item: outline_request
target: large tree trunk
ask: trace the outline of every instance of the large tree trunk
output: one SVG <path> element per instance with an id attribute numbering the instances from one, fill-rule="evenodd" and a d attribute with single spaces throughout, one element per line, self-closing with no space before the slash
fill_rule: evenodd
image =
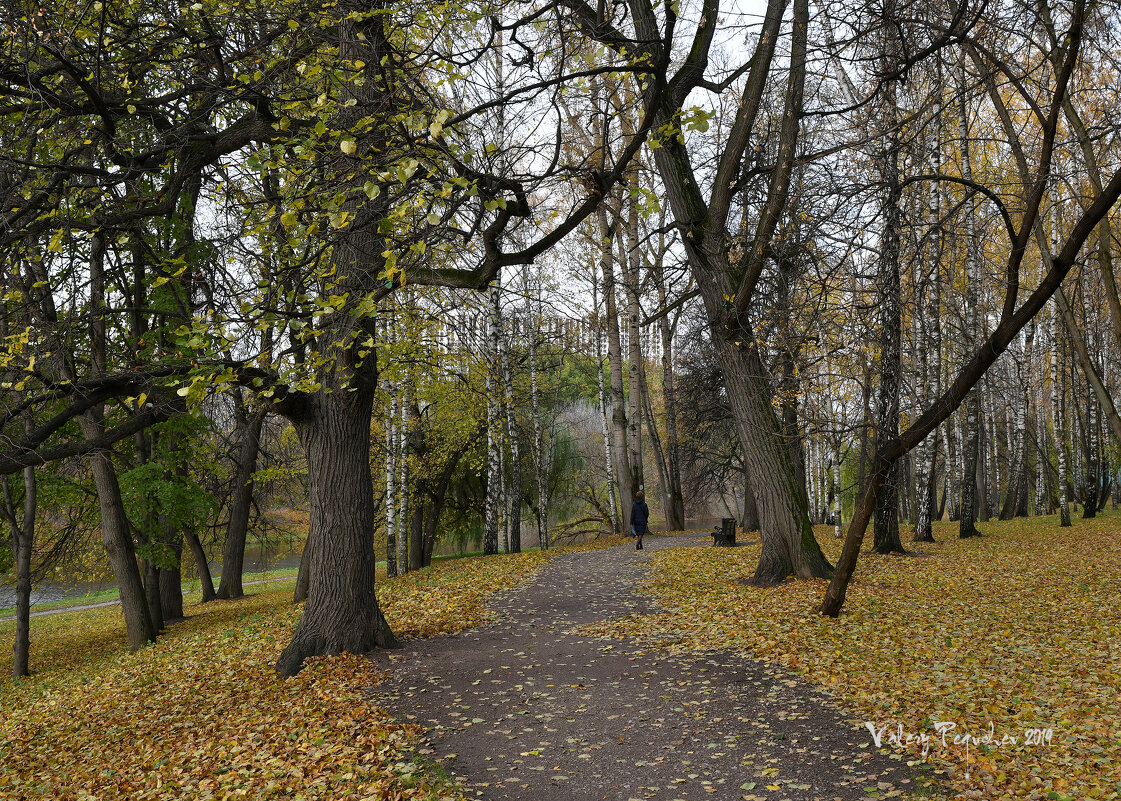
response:
<path id="1" fill-rule="evenodd" d="M 265 415 L 262 410 L 246 415 L 243 409 L 239 411 L 239 426 L 241 437 L 241 446 L 236 469 L 225 545 L 223 551 L 222 571 L 217 596 L 226 599 L 242 598 L 244 594 L 243 583 L 244 556 L 254 489 L 253 478 L 258 458 L 260 435 Z"/>
<path id="2" fill-rule="evenodd" d="M 814 536 L 795 468 L 781 425 L 775 415 L 765 369 L 752 343 L 737 344 L 726 339 L 718 328 L 713 335 L 752 490 L 759 511 L 762 549 L 753 582 L 761 587 L 776 584 L 793 575 L 802 578 L 829 578 L 833 568 L 822 553 Z M 706 303 L 721 303 L 723 298 L 710 300 L 709 293 L 704 293 Z M 714 314 L 710 319 L 721 319 Z"/>
<path id="3" fill-rule="evenodd" d="M 310 549 L 308 571 L 310 584 L 306 607 L 291 641 L 277 661 L 277 670 L 285 675 L 296 675 L 307 656 L 366 652 L 377 646 L 394 647 L 397 642 L 379 607 L 375 592 L 374 508 L 370 463 L 369 422 L 371 418 L 373 390 L 360 385 L 352 392 L 335 392 L 315 396 L 306 417 L 296 419 L 296 429 L 307 456 L 309 476 L 315 477 L 309 483 L 310 533 L 306 547 Z"/>
<path id="4" fill-rule="evenodd" d="M 669 137 L 654 153 L 667 199 L 682 233 L 682 246 L 702 297 L 746 467 L 760 512 L 762 550 L 753 582 L 760 585 L 778 584 L 792 574 L 799 577 L 829 577 L 833 572 L 815 540 L 791 454 L 776 416 L 767 374 L 754 339 L 751 309 L 756 300 L 754 276 L 760 276 L 772 243 L 774 231 L 789 194 L 789 178 L 795 161 L 804 87 L 809 12 L 807 0 L 795 0 L 789 76 L 778 146 L 777 168 L 772 171 L 764 213 L 760 216 L 744 267 L 730 261 L 726 210 L 730 209 L 725 178 L 718 178 L 712 207 L 703 199 L 685 146 Z M 785 3 L 772 1 L 768 6 L 749 84 L 762 92 L 782 22 Z M 759 104 L 754 88 L 744 96 L 736 122 L 736 135 L 746 148 L 754 130 Z M 681 100 L 672 95 L 655 110 L 654 125 L 671 124 L 679 113 Z"/>

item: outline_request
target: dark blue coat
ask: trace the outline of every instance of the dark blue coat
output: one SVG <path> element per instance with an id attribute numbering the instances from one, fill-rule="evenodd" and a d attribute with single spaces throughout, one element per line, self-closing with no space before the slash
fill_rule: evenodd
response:
<path id="1" fill-rule="evenodd" d="M 643 535 L 647 529 L 649 514 L 649 510 L 647 505 L 643 499 L 636 499 L 633 501 L 630 518 L 632 527 L 637 537 Z"/>

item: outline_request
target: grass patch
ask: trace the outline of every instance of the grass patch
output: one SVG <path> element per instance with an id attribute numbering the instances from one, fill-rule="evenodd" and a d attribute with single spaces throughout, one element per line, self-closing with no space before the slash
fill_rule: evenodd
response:
<path id="1" fill-rule="evenodd" d="M 737 548 L 679 548 L 656 553 L 647 588 L 668 610 L 665 614 L 626 618 L 584 630 L 606 636 L 638 636 L 662 642 L 673 649 L 711 650 L 716 644 L 783 665 L 835 694 L 846 706 L 875 724 L 935 738 L 928 760 L 960 798 L 1115 799 L 1121 796 L 1121 603 L 1121 537 L 1116 514 L 1059 528 L 1056 516 L 982 524 L 982 539 L 957 540 L 956 523 L 935 524 L 936 545 L 905 543 L 915 557 L 863 555 L 841 619 L 827 620 L 817 613 L 826 581 L 791 581 L 771 589 L 757 589 L 740 582 L 753 574 L 759 553 L 758 544 Z M 954 745 L 954 733 L 986 734 L 991 723 L 997 739 L 1006 734 L 1018 740 L 1000 748 Z M 1025 731 L 1036 728 L 1053 729 L 1050 745 L 1025 743 Z M 817 535 L 828 555 L 835 560 L 841 545 L 824 526 Z M 957 723 L 944 748 L 933 726 L 935 720 Z M 904 759 L 922 763 L 918 747 L 900 753 Z"/>

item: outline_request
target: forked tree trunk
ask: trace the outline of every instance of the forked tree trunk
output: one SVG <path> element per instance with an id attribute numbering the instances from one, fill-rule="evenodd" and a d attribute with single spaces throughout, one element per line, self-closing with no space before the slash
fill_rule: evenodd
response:
<path id="1" fill-rule="evenodd" d="M 244 557 L 254 489 L 253 478 L 258 458 L 260 435 L 265 414 L 262 410 L 246 416 L 243 411 L 240 416 L 241 444 L 235 476 L 226 541 L 223 551 L 222 571 L 217 596 L 225 600 L 244 597 L 243 582 Z"/>
<path id="2" fill-rule="evenodd" d="M 760 513 L 762 548 L 753 583 L 772 586 L 792 575 L 803 578 L 831 576 L 832 569 L 815 540 L 791 455 L 775 412 L 768 376 L 755 343 L 750 310 L 755 298 L 754 285 L 741 287 L 743 272 L 730 261 L 724 179 L 716 188 L 715 214 L 699 191 L 693 168 L 683 144 L 669 140 L 653 152 L 668 202 L 683 233 L 682 244 L 702 298 L 746 467 Z M 808 14 L 807 0 L 795 0 L 789 76 L 778 149 L 779 168 L 772 172 L 766 207 L 751 245 L 748 268 L 762 270 L 778 219 L 788 196 L 790 171 L 795 160 L 804 87 Z M 754 58 L 760 69 L 752 72 L 755 85 L 762 87 L 772 59 L 786 4 L 772 1 L 768 8 Z M 743 102 L 736 123 L 745 148 L 753 132 L 759 104 L 751 94 Z M 682 99 L 672 95 L 655 110 L 654 125 L 670 124 L 678 116 Z"/>
<path id="3" fill-rule="evenodd" d="M 373 540 L 375 517 L 370 466 L 369 422 L 372 414 L 373 390 L 359 385 L 354 391 L 315 395 L 305 416 L 296 420 L 296 429 L 306 453 L 309 475 L 316 477 L 309 484 L 310 533 L 307 546 L 310 550 L 308 569 L 310 585 L 305 608 L 292 640 L 278 659 L 277 670 L 286 676 L 296 675 L 307 656 L 366 652 L 376 647 L 395 647 L 396 640 L 379 607 L 375 592 L 376 555 Z"/>

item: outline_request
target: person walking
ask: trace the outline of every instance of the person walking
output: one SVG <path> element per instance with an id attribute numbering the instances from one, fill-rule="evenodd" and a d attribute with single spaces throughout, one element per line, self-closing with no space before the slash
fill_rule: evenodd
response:
<path id="1" fill-rule="evenodd" d="M 644 498 L 644 494 L 641 490 L 636 493 L 631 512 L 631 526 L 636 538 L 636 550 L 643 550 L 642 537 L 646 533 L 649 514 L 649 510 Z"/>

